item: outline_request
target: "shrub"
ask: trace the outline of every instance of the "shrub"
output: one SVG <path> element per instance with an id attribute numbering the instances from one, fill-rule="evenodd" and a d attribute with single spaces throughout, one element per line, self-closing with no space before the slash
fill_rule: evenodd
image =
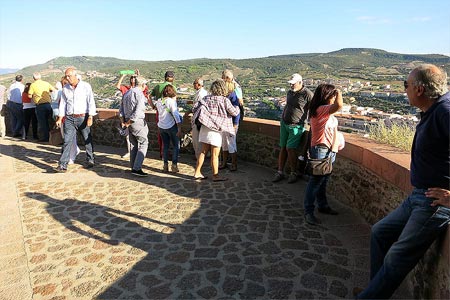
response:
<path id="1" fill-rule="evenodd" d="M 383 121 L 375 125 L 371 125 L 369 128 L 369 138 L 378 141 L 382 143 L 388 144 L 406 151 L 410 151 L 412 146 L 413 139 L 415 130 L 409 126 L 405 124 L 393 124 L 389 127 L 385 125 Z"/>

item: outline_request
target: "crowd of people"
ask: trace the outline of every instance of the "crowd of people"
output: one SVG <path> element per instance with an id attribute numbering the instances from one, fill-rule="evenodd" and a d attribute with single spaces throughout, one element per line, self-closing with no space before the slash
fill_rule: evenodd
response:
<path id="1" fill-rule="evenodd" d="M 372 227 L 371 240 L 371 263 L 370 282 L 367 288 L 354 291 L 355 298 L 364 299 L 389 298 L 450 221 L 450 158 L 449 147 L 450 97 L 447 74 L 439 67 L 429 64 L 423 64 L 412 70 L 403 85 L 411 106 L 421 109 L 421 119 L 417 126 L 411 153 L 411 183 L 414 189 L 401 205 Z M 302 76 L 296 73 L 287 81 L 290 85 L 280 123 L 278 169 L 272 181 L 276 183 L 286 178 L 293 184 L 305 171 L 305 165 L 299 162 L 299 157 L 306 161 L 310 159 L 329 159 L 333 164 L 337 153 L 346 145 L 342 134 L 337 130 L 338 122 L 334 114 L 341 109 L 343 104 L 342 93 L 335 85 L 321 83 L 313 92 L 303 85 Z M 122 87 L 123 75 L 116 86 L 123 95 L 120 107 L 121 130 L 126 132 L 131 173 L 136 176 L 147 176 L 142 167 L 147 153 L 149 128 L 145 118 L 146 104 L 157 111 L 157 125 L 163 172 L 169 172 L 169 160 L 171 161 L 170 172 L 179 173 L 178 163 L 182 118 L 177 107 L 177 91 L 172 70 L 165 73 L 164 82 L 155 86 L 149 94 L 146 80 L 137 70 L 130 76 L 130 85 Z M 228 168 L 228 157 L 232 158 L 229 171 L 237 171 L 237 145 L 236 138 L 242 113 L 243 101 L 242 90 L 230 70 L 224 70 L 221 79 L 213 80 L 208 93 L 201 78 L 196 78 L 193 84 L 195 91 L 191 121 L 193 144 L 197 162 L 193 178 L 197 180 L 207 179 L 202 170 L 206 155 L 211 152 L 212 181 L 224 181 L 229 179 L 219 174 L 219 170 Z M 96 108 L 91 85 L 79 78 L 76 68 L 66 69 L 57 98 L 59 103 L 56 125 L 63 128 L 64 141 L 57 171 L 66 172 L 71 157 L 70 152 L 76 142 L 76 133 L 80 133 L 84 141 L 86 152 L 86 165 L 89 169 L 95 165 L 91 131 Z M 33 138 L 48 142 L 49 123 L 51 112 L 51 93 L 57 89 L 41 79 L 40 73 L 34 73 L 34 83 L 22 84 L 23 77 L 19 74 L 8 90 L 0 85 L 0 96 L 8 95 L 6 105 L 11 123 L 11 130 L 14 137 L 28 137 L 28 125 L 32 124 Z M 329 206 L 326 188 L 330 173 L 320 175 L 310 175 L 304 196 L 304 216 L 307 224 L 316 225 L 321 223 L 314 213 L 316 202 L 319 213 L 336 216 L 339 212 Z M 3 104 L 0 122 L 0 135 L 5 136 Z M 290 173 L 285 175 L 286 162 Z M 223 154 L 221 164 L 219 160 L 221 149 Z"/>

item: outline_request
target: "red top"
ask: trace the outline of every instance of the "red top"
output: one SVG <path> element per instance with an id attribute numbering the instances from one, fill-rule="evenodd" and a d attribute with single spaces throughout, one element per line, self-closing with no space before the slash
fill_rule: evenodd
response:
<path id="1" fill-rule="evenodd" d="M 131 86 L 129 85 L 121 85 L 119 89 L 121 92 L 123 96 L 130 88 L 131 90 Z M 147 98 L 148 98 L 148 88 L 146 85 L 143 91 L 144 96 Z"/>
<path id="2" fill-rule="evenodd" d="M 338 125 L 337 119 L 331 114 L 329 112 L 331 105 L 322 105 L 317 108 L 317 117 L 310 117 L 311 131 L 311 146 L 315 146 L 319 144 L 323 144 L 330 148 L 332 147 L 334 133 Z"/>
<path id="3" fill-rule="evenodd" d="M 31 103 L 31 99 L 28 97 L 28 93 L 23 92 L 22 95 L 22 103 Z"/>

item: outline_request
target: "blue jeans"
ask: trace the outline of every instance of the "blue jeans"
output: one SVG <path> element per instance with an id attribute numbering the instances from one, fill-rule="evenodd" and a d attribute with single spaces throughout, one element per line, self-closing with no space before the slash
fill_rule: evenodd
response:
<path id="1" fill-rule="evenodd" d="M 78 117 L 66 116 L 65 120 L 63 124 L 64 134 L 64 142 L 62 150 L 62 154 L 60 160 L 60 166 L 66 169 L 70 158 L 70 154 L 77 131 L 81 133 L 85 144 L 86 152 L 86 161 L 94 164 L 94 157 L 92 141 L 91 131 L 87 124 L 88 114 L 84 117 Z"/>
<path id="2" fill-rule="evenodd" d="M 147 153 L 148 145 L 148 127 L 145 120 L 143 118 L 142 120 L 138 120 L 129 126 L 129 140 L 131 145 L 130 154 L 130 164 L 132 169 L 137 171 L 142 169 L 142 166 Z"/>
<path id="3" fill-rule="evenodd" d="M 164 129 L 160 128 L 159 129 L 163 143 L 163 154 L 164 164 L 168 164 L 168 154 L 170 143 L 171 142 L 173 146 L 172 157 L 172 162 L 173 164 L 177 164 L 178 160 L 179 150 L 179 139 L 176 134 L 177 134 L 178 128 L 176 124 L 174 126 L 168 129 Z"/>
<path id="4" fill-rule="evenodd" d="M 330 174 L 327 175 L 311 175 L 306 188 L 304 202 L 304 211 L 305 215 L 310 214 L 314 214 L 315 205 L 314 204 L 317 199 L 318 208 L 325 208 L 329 207 L 326 194 L 326 186 L 329 179 Z M 330 153 L 328 148 L 324 146 L 312 146 L 309 151 L 311 158 L 320 159 L 327 157 L 328 151 L 332 158 L 333 164 L 337 153 L 331 152 Z"/>
<path id="5" fill-rule="evenodd" d="M 49 133 L 50 129 L 49 122 L 53 115 L 53 111 L 51 107 L 50 103 L 46 103 L 38 105 L 37 105 L 35 109 L 38 123 L 38 129 L 40 141 L 49 141 Z"/>
<path id="6" fill-rule="evenodd" d="M 424 195 L 426 189 L 414 189 L 411 195 L 407 197 L 401 205 L 372 227 L 370 251 L 371 253 L 371 280 L 367 288 L 358 295 L 358 299 L 382 299 L 389 298 L 395 291 L 407 275 L 415 266 L 430 246 L 438 236 L 446 227 L 450 219 L 450 209 L 442 207 L 437 212 L 437 207 L 429 206 L 434 199 L 428 198 Z"/>
<path id="7" fill-rule="evenodd" d="M 10 118 L 11 130 L 13 134 L 13 136 L 21 135 L 22 136 L 23 123 L 24 119 L 23 112 L 23 105 L 22 103 L 18 103 L 11 101 L 7 101 L 6 105 L 10 114 L 9 113 Z"/>

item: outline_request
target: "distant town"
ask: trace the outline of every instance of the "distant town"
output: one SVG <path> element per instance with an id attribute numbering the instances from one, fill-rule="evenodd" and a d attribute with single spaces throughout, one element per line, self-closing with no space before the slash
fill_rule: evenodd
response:
<path id="1" fill-rule="evenodd" d="M 394 123 L 414 125 L 418 120 L 416 109 L 409 106 L 406 93 L 393 89 L 390 84 L 381 85 L 373 84 L 368 81 L 364 82 L 347 79 L 333 80 L 335 79 L 317 80 L 305 78 L 303 81 L 305 86 L 313 91 L 319 84 L 324 83 L 332 84 L 343 90 L 344 101 L 344 105 L 341 111 L 337 113 L 340 129 L 352 132 L 359 132 L 363 133 L 368 131 L 369 126 L 384 121 L 386 125 Z M 245 95 L 245 91 L 247 87 L 243 86 L 244 91 L 245 111 L 245 117 L 270 119 L 275 120 L 279 119 L 286 103 L 286 94 L 288 89 L 287 85 L 264 90 L 264 96 Z M 180 84 L 177 89 L 180 110 L 186 110 L 190 108 L 194 91 L 190 84 Z M 112 108 L 118 108 L 121 98 L 120 92 L 116 92 L 114 95 L 105 98 L 104 95 L 96 95 L 97 100 L 99 107 Z M 116 77 L 92 71 L 84 74 L 85 78 L 89 81 L 95 77 L 101 77 L 106 78 L 112 82 L 117 81 Z M 154 85 L 161 82 L 157 80 L 151 80 L 148 84 L 150 88 Z M 358 105 L 353 103 L 373 103 L 373 106 Z M 391 104 L 394 108 L 382 109 L 386 103 Z"/>

